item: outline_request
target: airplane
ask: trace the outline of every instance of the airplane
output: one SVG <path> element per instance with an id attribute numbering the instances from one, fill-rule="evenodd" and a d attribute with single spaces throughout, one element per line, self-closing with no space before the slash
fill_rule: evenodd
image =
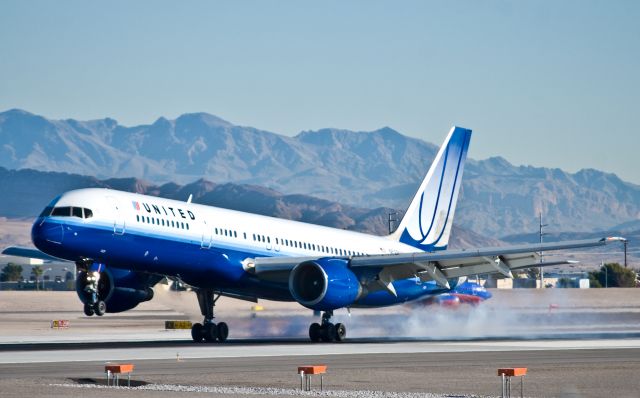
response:
<path id="1" fill-rule="evenodd" d="M 153 297 L 152 287 L 165 277 L 191 286 L 197 295 L 203 322 L 192 324 L 191 335 L 194 342 L 225 342 L 229 332 L 227 323 L 215 321 L 215 303 L 221 295 L 255 302 L 259 299 L 293 301 L 322 314 L 321 321 L 312 323 L 309 328 L 310 341 L 338 342 L 346 339 L 345 324 L 331 322 L 334 311 L 343 308 L 380 307 L 401 304 L 449 292 L 465 277 L 479 274 L 498 273 L 512 278 L 512 270 L 570 263 L 564 260 L 540 262 L 538 252 L 598 246 L 623 239 L 611 238 L 463 250 L 447 250 L 472 130 L 453 126 L 449 132 L 396 231 L 387 236 L 378 236 L 202 205 L 186 201 L 179 201 L 107 189 L 90 188 L 69 191 L 52 200 L 33 223 L 31 234 L 36 249 L 16 247 L 7 248 L 3 253 L 43 259 L 57 258 L 75 262 L 77 267 L 77 292 L 87 316 L 126 311 Z"/>
<path id="2" fill-rule="evenodd" d="M 412 308 L 436 305 L 447 308 L 456 308 L 463 304 L 469 304 L 472 306 L 477 306 L 482 302 L 492 297 L 492 295 L 486 288 L 475 282 L 466 281 L 458 285 L 449 292 L 444 293 L 419 300 L 410 303 L 410 307 Z"/>

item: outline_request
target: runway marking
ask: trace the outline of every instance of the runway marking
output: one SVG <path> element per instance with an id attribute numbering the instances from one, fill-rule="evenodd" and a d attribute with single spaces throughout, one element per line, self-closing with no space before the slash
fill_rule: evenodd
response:
<path id="1" fill-rule="evenodd" d="M 632 339 L 568 340 L 496 341 L 435 342 L 413 341 L 369 343 L 315 344 L 311 343 L 291 344 L 203 344 L 183 345 L 176 347 L 158 347 L 114 348 L 104 349 L 7 351 L 0 358 L 0 363 L 6 364 L 15 363 L 87 362 L 94 361 L 175 360 L 177 354 L 183 360 L 217 358 L 307 356 L 424 353 L 473 352 L 557 350 L 605 349 L 640 348 L 640 338 Z"/>

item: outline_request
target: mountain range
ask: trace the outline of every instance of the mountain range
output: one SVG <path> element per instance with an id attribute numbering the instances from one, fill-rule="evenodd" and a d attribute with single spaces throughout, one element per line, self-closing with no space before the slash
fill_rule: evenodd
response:
<path id="1" fill-rule="evenodd" d="M 202 178 L 219 186 L 228 183 L 262 186 L 265 192 L 282 192 L 284 196 L 307 195 L 359 209 L 386 208 L 406 208 L 438 149 L 436 145 L 406 136 L 388 127 L 369 132 L 328 129 L 305 131 L 293 137 L 248 127 L 238 126 L 212 115 L 204 113 L 185 114 L 172 121 L 161 117 L 152 124 L 126 127 L 109 118 L 89 121 L 53 120 L 16 109 L 0 113 L 0 166 L 10 170 L 31 169 L 42 171 L 75 173 L 93 176 L 102 181 L 117 177 L 136 177 L 132 181 L 147 181 L 160 187 L 169 182 L 179 187 Z M 557 169 L 513 165 L 502 158 L 497 157 L 484 160 L 469 159 L 466 166 L 456 219 L 462 228 L 487 236 L 497 237 L 534 232 L 538 227 L 538 213 L 544 214 L 544 222 L 556 230 L 585 232 L 610 229 L 640 219 L 640 186 L 623 181 L 615 175 L 591 169 L 570 173 Z"/>
<path id="2" fill-rule="evenodd" d="M 84 188 L 108 188 L 184 201 L 193 194 L 193 202 L 208 205 L 339 228 L 353 230 L 378 235 L 385 235 L 389 233 L 388 214 L 396 210 L 386 208 L 366 209 L 342 204 L 306 195 L 296 194 L 285 195 L 276 191 L 259 186 L 228 183 L 218 184 L 202 179 L 183 186 L 173 182 L 158 185 L 134 178 L 117 178 L 102 180 L 92 177 L 66 173 L 52 172 L 43 172 L 29 169 L 17 170 L 10 170 L 0 167 L 0 181 L 4 194 L 0 196 L 0 216 L 12 219 L 31 219 L 41 212 L 50 200 L 69 190 Z M 497 246 L 505 243 L 495 239 L 488 238 L 455 225 L 451 247 Z"/>

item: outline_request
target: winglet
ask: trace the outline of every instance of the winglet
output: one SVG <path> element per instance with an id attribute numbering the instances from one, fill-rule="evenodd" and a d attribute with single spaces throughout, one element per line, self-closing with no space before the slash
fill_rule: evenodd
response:
<path id="1" fill-rule="evenodd" d="M 602 239 L 607 243 L 616 242 L 627 242 L 627 239 L 622 237 L 607 237 L 605 238 Z"/>

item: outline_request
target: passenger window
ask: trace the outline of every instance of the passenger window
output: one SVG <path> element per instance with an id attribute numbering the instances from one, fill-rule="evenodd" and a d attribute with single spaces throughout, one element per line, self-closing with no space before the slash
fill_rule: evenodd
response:
<path id="1" fill-rule="evenodd" d="M 138 223 L 140 220 L 139 221 L 140 216 L 138 215 L 136 215 L 136 219 Z"/>
<path id="2" fill-rule="evenodd" d="M 247 232 L 243 233 L 245 241 L 247 238 L 247 237 L 246 233 Z"/>
<path id="3" fill-rule="evenodd" d="M 237 233 L 238 232 L 234 231 L 234 237 L 237 238 Z"/>
<path id="4" fill-rule="evenodd" d="M 267 236 L 267 243 L 272 243 L 270 241 L 270 237 Z"/>
<path id="5" fill-rule="evenodd" d="M 186 225 L 186 229 L 189 230 L 189 227 L 190 229 L 188 222 Z"/>

